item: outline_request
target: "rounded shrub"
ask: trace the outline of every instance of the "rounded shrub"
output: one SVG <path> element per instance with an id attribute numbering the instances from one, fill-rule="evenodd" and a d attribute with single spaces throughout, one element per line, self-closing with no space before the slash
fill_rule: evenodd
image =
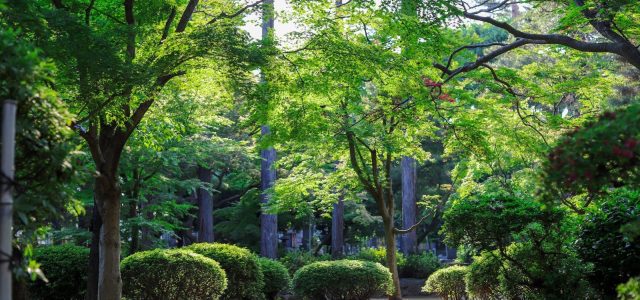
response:
<path id="1" fill-rule="evenodd" d="M 227 282 L 225 273 L 218 263 L 214 260 L 190 251 L 181 249 L 165 250 L 157 249 L 149 251 L 139 252 L 125 258 L 121 264 L 121 272 L 123 284 L 123 296 L 130 299 L 219 299 L 227 286 Z"/>
<path id="2" fill-rule="evenodd" d="M 249 300 L 264 299 L 263 291 L 264 285 L 264 277 L 259 265 L 257 257 L 247 249 L 232 245 L 219 243 L 197 243 L 184 248 L 213 259 L 218 262 L 225 271 L 227 276 L 228 287 L 220 299 L 245 299 Z"/>
<path id="3" fill-rule="evenodd" d="M 263 291 L 267 299 L 276 299 L 278 293 L 282 291 L 286 290 L 290 287 L 291 278 L 285 266 L 281 263 L 277 261 L 265 258 L 258 258 L 258 262 L 264 276 L 264 287 Z"/>
<path id="4" fill-rule="evenodd" d="M 293 280 L 293 288 L 296 295 L 305 299 L 332 299 L 353 300 L 368 299 L 374 295 L 381 294 L 390 294 L 393 285 L 391 274 L 385 267 L 378 263 L 354 260 L 338 260 L 336 261 L 325 261 L 313 263 L 303 267 L 295 273 Z"/>
<path id="5" fill-rule="evenodd" d="M 399 265 L 399 272 L 402 277 L 411 278 L 427 278 L 434 272 L 442 266 L 437 256 L 430 252 L 428 253 L 413 254 L 406 256 L 402 264 Z"/>
<path id="6" fill-rule="evenodd" d="M 87 269 L 89 257 L 89 249 L 84 247 L 69 245 L 62 245 L 60 246 L 50 246 L 35 248 L 33 253 L 35 261 L 40 264 L 40 268 L 49 282 L 47 283 L 39 279 L 37 281 L 29 282 L 29 295 L 31 299 L 83 299 L 86 292 Z"/>
<path id="7" fill-rule="evenodd" d="M 436 271 L 428 278 L 422 290 L 423 292 L 434 293 L 446 300 L 462 300 L 467 298 L 465 287 L 465 276 L 468 270 L 467 267 L 461 266 L 451 266 Z"/>

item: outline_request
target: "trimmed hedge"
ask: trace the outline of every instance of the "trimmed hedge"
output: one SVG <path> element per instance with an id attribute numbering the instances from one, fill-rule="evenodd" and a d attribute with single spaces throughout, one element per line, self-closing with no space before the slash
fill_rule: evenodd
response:
<path id="1" fill-rule="evenodd" d="M 462 300 L 467 298 L 465 287 L 465 277 L 468 271 L 467 267 L 461 266 L 451 266 L 436 271 L 428 278 L 422 290 L 423 292 L 434 293 L 446 300 Z"/>
<path id="2" fill-rule="evenodd" d="M 87 269 L 89 257 L 89 249 L 84 247 L 69 245 L 63 245 L 61 246 L 53 246 L 39 247 L 34 249 L 34 259 L 41 265 L 40 268 L 50 282 L 48 284 L 41 280 L 28 283 L 30 299 L 65 300 L 83 299 L 86 292 Z"/>
<path id="3" fill-rule="evenodd" d="M 158 249 L 154 250 L 139 252 L 125 258 L 121 263 L 121 272 L 123 284 L 123 296 L 129 299 L 191 299 L 196 300 L 203 299 L 219 299 L 227 286 L 227 282 L 225 273 L 217 262 L 209 258 L 184 249 L 175 249 L 169 250 Z"/>
<path id="4" fill-rule="evenodd" d="M 261 270 L 256 256 L 247 249 L 232 245 L 219 243 L 197 243 L 184 248 L 213 259 L 218 262 L 225 271 L 227 276 L 228 286 L 221 299 L 244 299 L 249 300 L 264 299 L 263 289 L 264 287 L 264 276 Z"/>
<path id="5" fill-rule="evenodd" d="M 263 291 L 267 299 L 275 299 L 280 292 L 288 289 L 291 282 L 291 278 L 285 266 L 281 263 L 277 261 L 266 258 L 258 258 L 258 262 L 263 273 L 264 277 L 264 287 Z"/>
<path id="6" fill-rule="evenodd" d="M 293 288 L 296 295 L 305 299 L 330 299 L 355 300 L 368 299 L 374 295 L 383 293 L 390 294 L 393 286 L 391 274 L 385 267 L 378 263 L 354 260 L 339 260 L 335 261 L 326 261 L 313 263 L 303 267 L 295 273 L 293 280 Z"/>

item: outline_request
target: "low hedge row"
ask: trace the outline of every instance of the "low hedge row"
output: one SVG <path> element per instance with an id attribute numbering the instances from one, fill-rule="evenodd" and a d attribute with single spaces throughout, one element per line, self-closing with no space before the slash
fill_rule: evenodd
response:
<path id="1" fill-rule="evenodd" d="M 278 293 L 289 288 L 290 277 L 284 265 L 276 261 L 259 258 L 246 249 L 232 245 L 213 243 L 215 244 L 196 244 L 180 249 L 161 249 L 139 252 L 125 258 L 120 265 L 123 285 L 123 296 L 129 299 L 263 299 L 275 299 Z M 29 299 L 84 299 L 86 292 L 87 269 L 89 253 L 89 249 L 72 245 L 37 247 L 34 252 L 34 256 L 49 281 L 48 284 L 41 280 L 28 282 Z"/>

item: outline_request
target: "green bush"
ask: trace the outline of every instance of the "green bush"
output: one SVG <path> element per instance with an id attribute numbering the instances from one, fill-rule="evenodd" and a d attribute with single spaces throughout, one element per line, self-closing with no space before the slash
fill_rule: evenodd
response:
<path id="1" fill-rule="evenodd" d="M 500 277 L 501 260 L 491 252 L 485 251 L 480 256 L 474 257 L 473 262 L 468 268 L 467 276 L 465 276 L 466 290 L 469 295 L 472 299 L 486 300 L 493 299 L 499 299 L 506 298 L 501 296 Z"/>
<path id="2" fill-rule="evenodd" d="M 627 283 L 621 284 L 617 286 L 618 298 L 622 300 L 635 300 L 640 299 L 640 278 L 636 277 L 629 280 Z"/>
<path id="3" fill-rule="evenodd" d="M 139 252 L 125 258 L 121 264 L 121 272 L 123 284 L 123 296 L 130 299 L 219 299 L 227 286 L 227 282 L 225 273 L 217 262 L 211 259 L 187 250 L 181 249 L 165 250 L 157 249 L 149 251 Z"/>
<path id="4" fill-rule="evenodd" d="M 290 285 L 291 278 L 287 270 L 283 264 L 277 261 L 265 258 L 259 258 L 258 261 L 259 264 L 264 276 L 264 287 L 263 291 L 267 299 L 275 299 L 278 293 L 288 289 Z"/>
<path id="5" fill-rule="evenodd" d="M 89 255 L 89 249 L 83 247 L 71 245 L 64 245 L 60 246 L 51 246 L 35 248 L 34 253 L 34 259 L 41 264 L 40 268 L 49 281 L 48 284 L 39 279 L 33 282 L 29 282 L 29 292 L 31 299 L 45 299 L 49 300 L 64 299 L 83 299 L 86 291 L 87 270 Z"/>
<path id="6" fill-rule="evenodd" d="M 361 260 L 365 261 L 376 262 L 386 266 L 386 250 L 383 246 L 378 248 L 366 248 L 361 250 L 355 255 L 349 259 Z M 396 262 L 399 268 L 405 265 L 405 258 L 403 254 L 397 251 L 396 252 Z"/>
<path id="7" fill-rule="evenodd" d="M 282 257 L 279 260 L 288 270 L 291 275 L 304 266 L 315 262 L 331 260 L 331 256 L 327 255 L 314 256 L 312 253 L 304 251 L 292 251 L 288 252 Z"/>
<path id="8" fill-rule="evenodd" d="M 435 271 L 429 278 L 428 278 L 422 290 L 423 292 L 434 293 L 446 300 L 460 300 L 468 298 L 465 291 L 465 276 L 468 271 L 467 267 L 461 266 L 452 266 Z"/>
<path id="9" fill-rule="evenodd" d="M 389 294 L 392 289 L 392 281 L 391 274 L 385 267 L 378 263 L 354 260 L 338 260 L 336 261 L 328 261 L 316 262 L 303 267 L 295 273 L 293 280 L 293 288 L 296 295 L 306 299 L 329 299 L 354 300 L 369 299 L 371 296 L 382 293 Z"/>
<path id="10" fill-rule="evenodd" d="M 226 272 L 228 283 L 228 287 L 221 299 L 245 299 L 249 300 L 264 299 L 263 291 L 264 285 L 264 277 L 259 265 L 256 256 L 248 250 L 237 246 L 219 243 L 200 243 L 193 244 L 185 248 L 212 259 L 216 260 Z"/>
<path id="11" fill-rule="evenodd" d="M 412 278 L 427 278 L 434 272 L 441 267 L 440 261 L 435 254 L 429 252 L 429 253 L 412 254 L 407 256 L 403 263 L 398 266 L 401 277 Z"/>
<path id="12" fill-rule="evenodd" d="M 616 294 L 615 287 L 640 274 L 640 243 L 629 241 L 620 229 L 625 225 L 635 220 L 640 213 L 640 190 L 634 190 L 621 188 L 612 192 L 590 207 L 594 208 L 586 214 L 583 222 L 579 226 L 579 233 L 575 242 L 577 253 L 582 261 L 593 264 L 594 269 L 587 277 L 593 287 L 597 289 L 603 298 L 614 298 Z"/>

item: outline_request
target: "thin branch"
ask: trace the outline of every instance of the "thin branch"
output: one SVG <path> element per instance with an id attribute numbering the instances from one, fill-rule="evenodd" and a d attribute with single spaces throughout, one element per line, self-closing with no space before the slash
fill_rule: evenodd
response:
<path id="1" fill-rule="evenodd" d="M 440 64 L 436 63 L 433 66 L 439 69 L 448 76 L 442 83 L 445 83 L 452 79 L 457 75 L 464 72 L 468 72 L 478 68 L 484 64 L 489 62 L 499 56 L 512 50 L 523 46 L 529 44 L 545 44 L 548 42 L 541 40 L 533 40 L 522 38 L 509 44 L 499 48 L 491 52 L 486 55 L 479 58 L 474 62 L 467 63 L 467 64 L 454 70 L 451 70 L 444 66 Z"/>
<path id="2" fill-rule="evenodd" d="M 228 14 L 225 12 L 220 13 L 219 15 L 211 19 L 207 24 L 212 24 L 219 20 L 223 18 L 234 18 L 242 14 L 247 10 L 251 8 L 255 7 L 261 4 L 264 0 L 260 0 L 253 3 L 247 5 L 241 8 L 235 12 L 230 14 Z"/>
<path id="3" fill-rule="evenodd" d="M 483 48 L 494 46 L 506 46 L 507 44 L 500 42 L 496 42 L 492 43 L 480 44 L 463 46 L 453 51 L 451 55 L 449 57 L 447 61 L 447 64 L 445 68 L 448 70 L 449 69 L 455 55 L 461 51 L 466 49 L 470 49 Z"/>
<path id="4" fill-rule="evenodd" d="M 95 0 L 91 0 L 89 4 L 85 10 L 85 23 L 87 26 L 91 26 L 90 25 L 91 12 L 94 6 L 95 2 Z"/>
<path id="5" fill-rule="evenodd" d="M 414 230 L 421 224 L 429 217 L 432 216 L 428 214 L 424 216 L 419 220 L 419 221 L 408 228 L 404 229 L 402 229 L 394 228 L 394 233 L 399 234 L 405 234 L 410 232 Z"/>
<path id="6" fill-rule="evenodd" d="M 174 20 L 177 13 L 177 11 L 176 7 L 172 7 L 169 15 L 165 23 L 163 30 L 162 36 L 160 42 L 162 43 L 168 37 L 170 30 L 172 24 Z"/>

